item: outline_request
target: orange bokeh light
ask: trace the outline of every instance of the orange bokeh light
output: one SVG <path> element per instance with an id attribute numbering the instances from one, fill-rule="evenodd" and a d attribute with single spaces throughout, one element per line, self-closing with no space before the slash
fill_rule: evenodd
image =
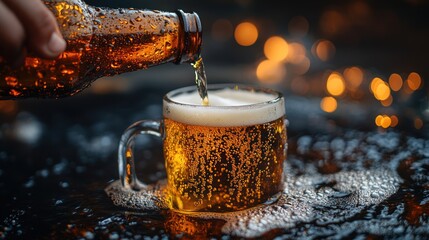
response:
<path id="1" fill-rule="evenodd" d="M 362 84 L 364 76 L 364 73 L 362 69 L 354 66 L 355 67 L 346 68 L 344 71 L 344 77 L 347 82 L 347 86 L 351 89 L 354 90 L 356 89 Z"/>
<path id="2" fill-rule="evenodd" d="M 371 82 L 370 88 L 374 95 L 374 97 L 378 100 L 383 101 L 389 98 L 390 94 L 390 89 L 387 83 L 385 82 L 380 78 L 376 77 Z"/>
<path id="3" fill-rule="evenodd" d="M 287 56 L 289 51 L 289 47 L 287 41 L 281 37 L 277 36 L 272 36 L 274 37 L 271 37 L 265 42 L 264 47 L 264 53 L 267 58 L 271 60 L 278 61 L 283 61 Z"/>
<path id="4" fill-rule="evenodd" d="M 331 41 L 327 40 L 321 40 L 317 42 L 316 42 L 313 48 L 313 54 L 321 60 L 323 61 L 327 61 L 333 57 L 335 53 L 336 50 L 334 45 Z"/>
<path id="5" fill-rule="evenodd" d="M 383 117 L 382 115 L 377 115 L 375 119 L 375 123 L 377 126 L 381 126 L 381 124 Z"/>
<path id="6" fill-rule="evenodd" d="M 403 84 L 403 82 L 402 78 L 399 74 L 395 73 L 394 73 L 390 75 L 389 80 L 389 84 L 392 90 L 394 91 L 398 91 L 402 88 Z"/>
<path id="7" fill-rule="evenodd" d="M 284 66 L 278 62 L 277 61 L 267 60 L 262 60 L 264 61 L 260 62 L 256 70 L 256 74 L 258 79 L 262 82 L 271 84 L 278 83 L 286 76 L 286 70 Z"/>
<path id="8" fill-rule="evenodd" d="M 380 126 L 384 128 L 386 128 L 390 127 L 390 126 L 392 122 L 390 117 L 389 116 L 383 115 L 381 121 Z"/>
<path id="9" fill-rule="evenodd" d="M 386 107 L 391 106 L 392 102 L 393 104 L 393 99 L 392 95 L 389 94 L 388 98 L 380 101 L 383 106 Z"/>
<path id="10" fill-rule="evenodd" d="M 417 129 L 421 129 L 423 126 L 423 122 L 421 118 L 418 117 L 414 119 L 414 127 Z"/>
<path id="11" fill-rule="evenodd" d="M 322 110 L 329 113 L 334 112 L 337 108 L 337 100 L 333 97 L 324 97 L 321 101 L 320 106 Z"/>
<path id="12" fill-rule="evenodd" d="M 419 74 L 415 72 L 411 72 L 413 73 L 410 73 L 406 81 L 407 84 L 410 90 L 414 91 L 420 88 L 422 82 L 421 78 Z"/>
<path id="13" fill-rule="evenodd" d="M 295 42 L 293 43 L 291 43 L 287 46 L 289 46 L 289 51 L 286 60 L 294 64 L 298 64 L 302 62 L 306 57 L 306 51 L 305 46 L 299 43 Z"/>
<path id="14" fill-rule="evenodd" d="M 396 127 L 398 125 L 399 121 L 398 117 L 396 115 L 392 115 L 391 117 L 390 115 L 391 121 L 391 125 L 389 126 L 393 127 Z"/>
<path id="15" fill-rule="evenodd" d="M 239 45 L 244 46 L 250 46 L 254 44 L 258 38 L 258 30 L 256 26 L 253 23 L 249 22 L 242 22 L 235 28 L 234 35 L 235 39 Z"/>
<path id="16" fill-rule="evenodd" d="M 336 96 L 342 95 L 345 89 L 345 83 L 343 78 L 341 74 L 337 72 L 334 72 L 330 74 L 327 80 L 326 85 L 327 90 L 331 95 Z"/>

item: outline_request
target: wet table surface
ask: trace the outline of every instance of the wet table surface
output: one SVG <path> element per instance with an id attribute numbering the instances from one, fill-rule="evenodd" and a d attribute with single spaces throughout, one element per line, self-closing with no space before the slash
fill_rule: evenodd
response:
<path id="1" fill-rule="evenodd" d="M 274 237 L 281 239 L 337 238 L 371 239 L 377 238 L 396 239 L 427 239 L 429 232 L 429 138 L 415 132 L 400 130 L 381 131 L 358 122 L 350 128 L 332 124 L 332 119 L 321 113 L 310 117 L 308 113 L 313 111 L 311 100 L 289 97 L 286 107 L 289 121 L 288 132 L 288 157 L 285 167 L 286 183 L 283 202 L 249 214 L 244 212 L 239 218 L 221 219 L 205 218 L 181 215 L 167 210 L 142 211 L 115 206 L 103 190 L 118 178 L 116 153 L 120 135 L 127 126 L 140 119 L 158 119 L 161 115 L 161 98 L 166 89 L 148 89 L 145 93 L 98 95 L 85 95 L 59 100 L 18 101 L 8 114 L 2 112 L 0 123 L 0 238 L 47 239 L 71 238 L 76 239 L 115 239 L 220 238 L 224 239 Z M 139 137 L 136 143 L 137 153 L 136 158 L 145 158 L 151 161 L 138 161 L 137 168 L 142 170 L 140 176 L 141 180 L 152 183 L 165 178 L 160 141 L 154 138 Z"/>

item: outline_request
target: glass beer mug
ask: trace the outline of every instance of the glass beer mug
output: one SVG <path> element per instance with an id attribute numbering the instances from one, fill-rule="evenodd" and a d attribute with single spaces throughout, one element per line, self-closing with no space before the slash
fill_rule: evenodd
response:
<path id="1" fill-rule="evenodd" d="M 283 163 L 286 157 L 287 141 L 286 136 L 284 99 L 281 93 L 270 90 L 241 86 L 239 85 L 209 85 L 209 106 L 203 106 L 195 86 L 177 89 L 166 94 L 163 99 L 163 119 L 158 121 L 144 120 L 134 123 L 123 133 L 119 147 L 119 174 L 123 186 L 137 191 L 147 186 L 137 179 L 133 155 L 134 138 L 140 134 L 149 134 L 162 137 L 167 183 L 165 194 L 170 208 L 182 212 L 227 212 L 241 210 L 276 200 L 280 196 L 283 186 Z"/>

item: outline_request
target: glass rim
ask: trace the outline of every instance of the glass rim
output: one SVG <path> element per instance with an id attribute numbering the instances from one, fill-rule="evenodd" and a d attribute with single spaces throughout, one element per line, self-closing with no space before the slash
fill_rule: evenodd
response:
<path id="1" fill-rule="evenodd" d="M 187 86 L 175 89 L 171 91 L 164 95 L 163 100 L 168 103 L 181 106 L 185 106 L 199 108 L 204 108 L 227 109 L 248 108 L 252 108 L 260 106 L 265 106 L 277 103 L 283 99 L 283 95 L 281 92 L 268 88 L 257 86 L 242 84 L 220 83 L 222 84 L 209 84 L 207 88 L 209 90 L 219 90 L 227 88 L 232 89 L 236 89 L 245 90 L 251 92 L 267 93 L 268 94 L 273 95 L 273 99 L 266 101 L 245 105 L 231 106 L 208 106 L 200 104 L 190 104 L 177 102 L 171 99 L 171 97 L 188 92 L 198 91 L 196 85 Z"/>

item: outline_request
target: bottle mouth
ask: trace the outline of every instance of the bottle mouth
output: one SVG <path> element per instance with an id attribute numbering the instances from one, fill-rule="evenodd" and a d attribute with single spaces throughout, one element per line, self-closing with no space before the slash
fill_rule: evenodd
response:
<path id="1" fill-rule="evenodd" d="M 183 29 L 180 33 L 184 36 L 180 36 L 181 42 L 181 52 L 179 52 L 177 59 L 175 60 L 175 64 L 190 63 L 194 62 L 200 58 L 201 49 L 202 41 L 202 27 L 200 19 L 197 13 L 194 12 L 190 13 L 186 13 L 179 9 L 176 12 L 182 25 Z"/>

